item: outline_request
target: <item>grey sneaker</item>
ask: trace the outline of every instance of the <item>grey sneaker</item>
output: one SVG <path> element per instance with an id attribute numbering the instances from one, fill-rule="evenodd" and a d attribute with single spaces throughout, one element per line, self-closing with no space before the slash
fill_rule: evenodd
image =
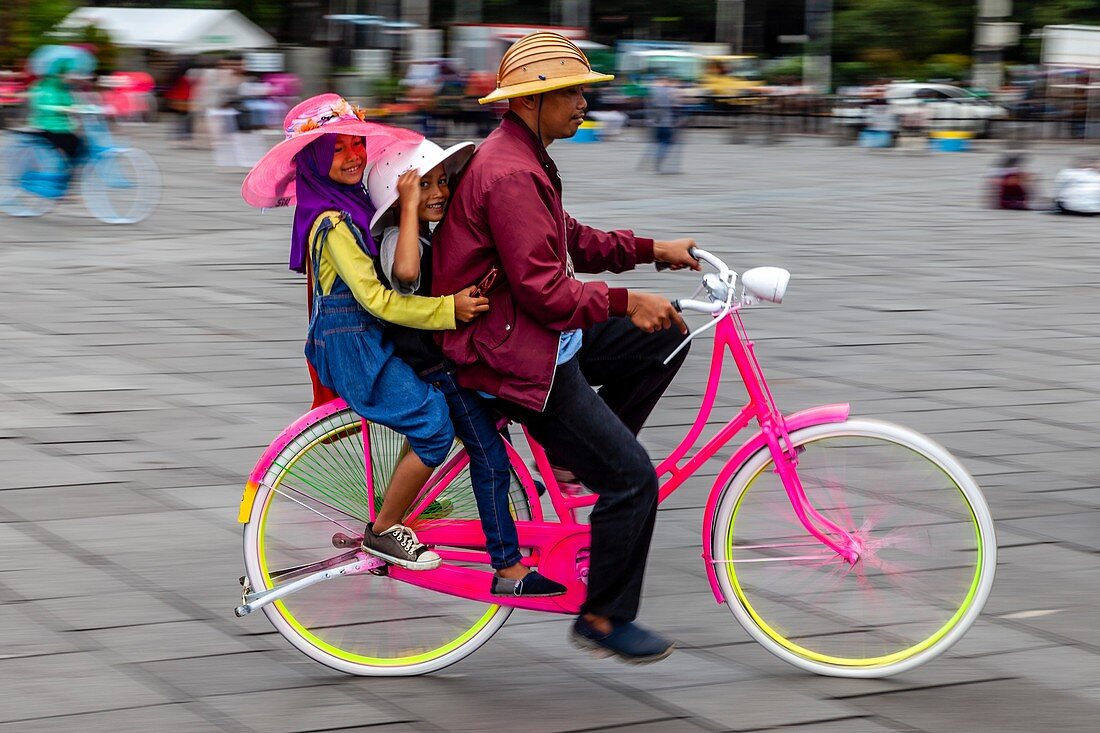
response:
<path id="1" fill-rule="evenodd" d="M 362 543 L 362 550 L 396 565 L 412 570 L 430 570 L 438 567 L 442 563 L 439 555 L 422 544 L 411 529 L 401 524 L 396 524 L 379 534 L 375 534 L 373 524 L 367 524 Z"/>

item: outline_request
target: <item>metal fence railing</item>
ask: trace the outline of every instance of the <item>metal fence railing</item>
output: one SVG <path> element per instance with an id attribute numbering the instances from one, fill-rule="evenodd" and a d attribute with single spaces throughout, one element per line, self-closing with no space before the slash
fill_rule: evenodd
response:
<path id="1" fill-rule="evenodd" d="M 869 122 L 868 107 L 846 105 L 844 101 L 828 97 L 785 97 L 716 105 L 684 110 L 681 126 L 728 129 L 731 143 L 752 136 L 768 141 L 780 139 L 785 135 L 832 135 L 839 143 L 854 142 Z M 989 113 L 995 107 L 953 115 L 942 112 L 911 115 L 901 111 L 894 115 L 895 129 L 902 135 L 925 134 L 932 131 L 960 130 L 973 133 L 977 137 L 1013 140 L 1100 140 L 1100 108 L 1090 110 L 1078 101 L 1055 99 L 998 107 L 1004 115 Z"/>

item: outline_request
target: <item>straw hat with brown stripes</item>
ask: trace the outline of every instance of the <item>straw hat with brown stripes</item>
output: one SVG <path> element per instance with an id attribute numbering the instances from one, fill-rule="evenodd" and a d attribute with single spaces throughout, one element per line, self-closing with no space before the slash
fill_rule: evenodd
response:
<path id="1" fill-rule="evenodd" d="M 593 71 L 588 60 L 579 47 L 567 38 L 557 33 L 546 31 L 540 31 L 525 36 L 519 40 L 506 52 L 499 65 L 495 90 L 478 102 L 485 104 L 511 98 L 543 93 L 572 86 L 611 81 L 614 76 Z"/>

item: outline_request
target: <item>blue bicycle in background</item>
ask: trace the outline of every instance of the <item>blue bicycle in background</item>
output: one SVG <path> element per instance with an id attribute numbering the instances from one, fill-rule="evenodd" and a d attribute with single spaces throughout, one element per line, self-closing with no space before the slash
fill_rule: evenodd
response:
<path id="1" fill-rule="evenodd" d="M 159 203 L 161 179 L 158 167 L 151 157 L 141 149 L 115 145 L 100 107 L 81 105 L 72 109 L 80 117 L 85 135 L 85 151 L 72 162 L 48 141 L 33 130 L 13 131 L 10 142 L 0 148 L 0 210 L 12 216 L 39 216 L 48 212 L 78 181 L 83 202 L 91 214 L 104 223 L 119 224 L 136 223 L 148 217 Z"/>

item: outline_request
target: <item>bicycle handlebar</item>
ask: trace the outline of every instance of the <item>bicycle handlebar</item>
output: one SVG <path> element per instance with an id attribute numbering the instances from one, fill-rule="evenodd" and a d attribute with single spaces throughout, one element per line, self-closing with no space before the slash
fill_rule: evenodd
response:
<path id="1" fill-rule="evenodd" d="M 680 312 L 687 310 L 712 314 L 718 313 L 726 307 L 725 303 L 715 301 L 707 302 L 690 299 L 678 299 L 672 301 L 673 307 Z"/>
<path id="2" fill-rule="evenodd" d="M 730 271 L 727 265 L 718 257 L 698 247 L 693 247 L 690 251 L 691 256 L 698 260 L 706 262 L 716 269 L 721 276 L 725 279 L 727 275 Z"/>

